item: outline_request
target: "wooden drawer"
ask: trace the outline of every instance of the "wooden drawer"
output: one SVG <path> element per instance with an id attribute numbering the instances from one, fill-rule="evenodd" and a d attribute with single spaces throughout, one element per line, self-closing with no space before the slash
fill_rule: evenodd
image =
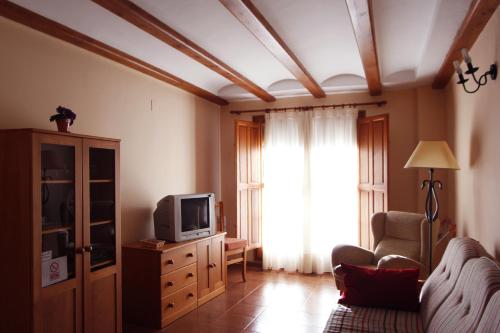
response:
<path id="1" fill-rule="evenodd" d="M 162 275 L 173 271 L 177 269 L 188 265 L 197 262 L 196 248 L 196 244 L 191 244 L 193 245 L 184 246 L 169 252 L 163 253 L 161 257 L 161 273 Z"/>
<path id="2" fill-rule="evenodd" d="M 162 326 L 166 325 L 171 322 L 189 312 L 197 307 L 197 285 L 198 284 L 194 283 L 188 286 L 187 286 L 173 294 L 162 299 Z"/>
<path id="3" fill-rule="evenodd" d="M 197 267 L 196 262 L 185 267 L 179 269 L 173 272 L 165 274 L 161 278 L 161 282 L 162 298 L 172 294 L 186 286 L 197 281 Z"/>

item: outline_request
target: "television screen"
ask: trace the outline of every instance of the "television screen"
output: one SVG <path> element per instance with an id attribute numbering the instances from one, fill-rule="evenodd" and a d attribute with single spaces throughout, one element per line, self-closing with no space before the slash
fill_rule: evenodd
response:
<path id="1" fill-rule="evenodd" d="M 182 232 L 192 231 L 202 229 L 209 228 L 209 197 L 204 197 L 202 198 L 191 198 L 181 199 L 181 206 Z"/>

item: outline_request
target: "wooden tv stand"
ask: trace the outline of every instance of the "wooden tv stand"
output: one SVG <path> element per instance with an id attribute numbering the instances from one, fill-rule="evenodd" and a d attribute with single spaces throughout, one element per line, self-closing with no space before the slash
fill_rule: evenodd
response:
<path id="1" fill-rule="evenodd" d="M 122 250 L 123 280 L 123 300 L 125 320 L 134 323 L 162 328 L 224 292 L 226 275 L 224 239 L 226 233 L 218 233 L 213 236 L 177 243 L 167 243 L 162 249 L 151 249 L 145 248 L 139 243 L 134 243 L 124 246 Z"/>

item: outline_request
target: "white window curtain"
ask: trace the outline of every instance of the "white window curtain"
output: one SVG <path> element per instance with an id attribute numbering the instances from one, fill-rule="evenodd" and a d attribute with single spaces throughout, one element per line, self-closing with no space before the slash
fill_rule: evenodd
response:
<path id="1" fill-rule="evenodd" d="M 264 166 L 263 215 L 263 265 L 265 269 L 283 269 L 288 272 L 321 273 L 331 271 L 330 262 L 331 248 L 337 244 L 358 244 L 358 154 L 356 129 L 357 109 L 328 109 L 318 111 L 294 112 L 278 112 L 267 114 L 266 119 L 263 162 Z"/>

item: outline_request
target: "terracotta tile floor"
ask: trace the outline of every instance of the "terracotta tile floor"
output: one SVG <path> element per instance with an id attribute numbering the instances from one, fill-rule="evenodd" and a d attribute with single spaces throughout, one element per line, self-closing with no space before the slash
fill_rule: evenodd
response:
<path id="1" fill-rule="evenodd" d="M 124 333 L 155 333 L 226 332 L 230 333 L 245 332 L 305 332 L 309 333 L 322 332 L 330 313 L 336 304 L 339 296 L 331 274 L 315 275 L 289 274 L 282 272 L 263 272 L 253 267 L 248 267 L 247 283 L 242 283 L 240 268 L 234 265 L 229 267 L 228 274 L 229 287 L 226 292 L 171 324 L 162 330 L 149 329 L 125 324 Z"/>

